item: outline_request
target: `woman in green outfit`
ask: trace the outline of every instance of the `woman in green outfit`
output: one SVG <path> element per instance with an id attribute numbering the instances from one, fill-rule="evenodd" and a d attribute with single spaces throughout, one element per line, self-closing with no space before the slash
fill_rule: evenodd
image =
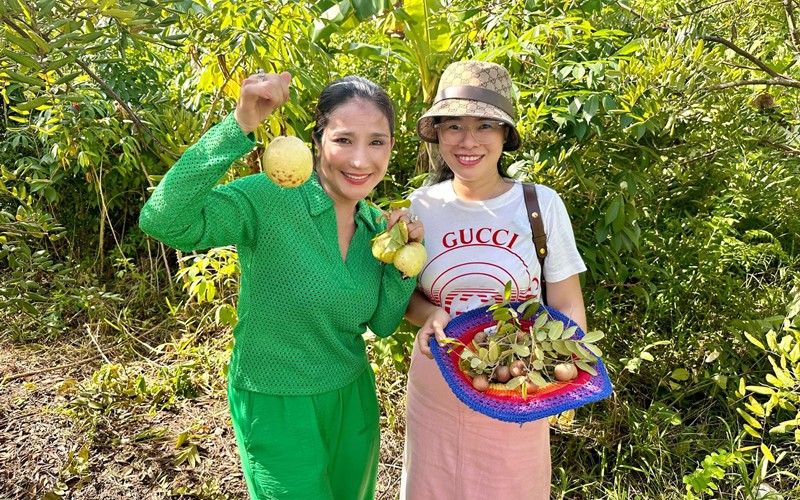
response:
<path id="1" fill-rule="evenodd" d="M 168 245 L 184 251 L 236 244 L 241 268 L 237 326 L 228 379 L 229 405 L 248 489 L 252 498 L 329 499 L 365 499 L 374 497 L 379 441 L 379 413 L 373 373 L 369 366 L 362 335 L 368 328 L 380 337 L 392 334 L 401 321 L 416 280 L 403 278 L 394 266 L 382 264 L 372 256 L 369 242 L 374 235 L 408 214 L 395 210 L 386 223 L 364 200 L 385 175 L 394 141 L 394 107 L 383 89 L 363 78 L 347 77 L 333 82 L 320 93 L 312 136 L 316 151 L 313 177 L 298 188 L 281 188 L 259 173 L 216 186 L 231 164 L 254 148 L 253 131 L 289 97 L 290 74 L 257 74 L 243 80 L 236 110 L 189 148 L 163 178 L 140 213 L 141 230 Z M 424 232 L 420 222 L 408 222 L 410 239 L 421 242 Z"/>

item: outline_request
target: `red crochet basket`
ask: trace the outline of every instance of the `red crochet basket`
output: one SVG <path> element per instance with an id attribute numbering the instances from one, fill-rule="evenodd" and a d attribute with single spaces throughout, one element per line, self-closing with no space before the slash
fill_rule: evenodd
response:
<path id="1" fill-rule="evenodd" d="M 593 375 L 578 368 L 578 378 L 565 382 L 551 382 L 534 390 L 528 390 L 524 398 L 520 389 L 509 390 L 502 384 L 492 384 L 487 391 L 481 392 L 473 388 L 471 378 L 460 370 L 459 365 L 461 351 L 470 343 L 475 335 L 496 324 L 488 305 L 462 314 L 451 320 L 445 329 L 446 336 L 459 340 L 462 345 L 447 344 L 440 346 L 435 342 L 431 342 L 431 349 L 438 366 L 453 393 L 465 404 L 474 410 L 493 418 L 503 421 L 521 423 L 540 419 L 604 399 L 612 394 L 612 386 L 605 367 L 599 357 L 593 365 L 597 373 Z M 540 314 L 547 314 L 551 319 L 563 321 L 565 328 L 578 327 L 572 339 L 581 339 L 585 334 L 571 319 L 554 309 L 540 305 L 537 313 L 528 320 L 521 323 L 524 328 L 530 326 Z M 511 303 L 514 308 L 521 303 Z"/>

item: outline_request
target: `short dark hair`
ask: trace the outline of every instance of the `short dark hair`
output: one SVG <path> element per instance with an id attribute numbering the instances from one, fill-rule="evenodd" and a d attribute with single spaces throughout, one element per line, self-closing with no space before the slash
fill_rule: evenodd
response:
<path id="1" fill-rule="evenodd" d="M 324 131 L 328 124 L 331 113 L 340 106 L 354 99 L 363 99 L 374 103 L 387 119 L 390 130 L 390 137 L 394 137 L 395 125 L 395 111 L 393 102 L 386 92 L 379 86 L 373 82 L 365 78 L 357 76 L 347 76 L 331 82 L 320 94 L 315 111 L 315 125 L 311 134 L 316 141 L 320 141 Z"/>

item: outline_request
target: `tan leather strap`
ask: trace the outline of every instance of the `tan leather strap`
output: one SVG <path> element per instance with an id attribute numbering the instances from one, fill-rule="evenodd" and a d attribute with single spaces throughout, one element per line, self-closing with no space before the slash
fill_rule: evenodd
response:
<path id="1" fill-rule="evenodd" d="M 515 114 L 513 104 L 502 95 L 494 91 L 478 87 L 470 86 L 456 86 L 443 89 L 436 96 L 434 102 L 447 99 L 466 99 L 473 100 L 490 104 L 500 109 L 506 113 L 514 120 Z"/>
<path id="2" fill-rule="evenodd" d="M 535 251 L 541 267 L 541 302 L 546 304 L 546 284 L 544 272 L 544 262 L 548 252 L 547 245 L 547 237 L 544 227 L 535 187 L 535 184 L 529 183 L 523 183 L 523 188 L 527 213 L 532 232 Z"/>

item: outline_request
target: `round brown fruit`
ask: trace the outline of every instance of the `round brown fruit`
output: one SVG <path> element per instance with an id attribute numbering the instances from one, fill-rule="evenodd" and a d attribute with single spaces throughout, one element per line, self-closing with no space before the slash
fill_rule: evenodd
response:
<path id="1" fill-rule="evenodd" d="M 476 333 L 472 340 L 476 343 L 474 344 L 480 345 L 484 344 L 487 340 L 488 334 L 484 331 L 483 331 Z"/>
<path id="2" fill-rule="evenodd" d="M 485 392 L 489 387 L 489 381 L 487 375 L 476 375 L 472 380 L 472 384 L 475 389 L 480 392 Z"/>
<path id="3" fill-rule="evenodd" d="M 313 156 L 307 145 L 300 139 L 294 136 L 280 136 L 274 138 L 269 144 L 264 153 L 263 157 L 265 173 L 272 181 L 278 185 L 291 188 L 300 186 L 310 178 L 313 168 Z"/>
<path id="4" fill-rule="evenodd" d="M 562 381 L 569 381 L 574 379 L 577 377 L 578 373 L 577 367 L 572 363 L 560 363 L 554 367 L 554 375 L 557 380 Z"/>
<path id="5" fill-rule="evenodd" d="M 516 360 L 511 363 L 509 367 L 510 373 L 512 377 L 516 377 L 524 375 L 527 373 L 527 368 L 526 370 L 525 363 L 521 360 Z"/>
<path id="6" fill-rule="evenodd" d="M 495 369 L 494 374 L 494 378 L 499 382 L 504 383 L 508 382 L 511 378 L 511 373 L 509 367 L 504 365 L 500 365 Z"/>

